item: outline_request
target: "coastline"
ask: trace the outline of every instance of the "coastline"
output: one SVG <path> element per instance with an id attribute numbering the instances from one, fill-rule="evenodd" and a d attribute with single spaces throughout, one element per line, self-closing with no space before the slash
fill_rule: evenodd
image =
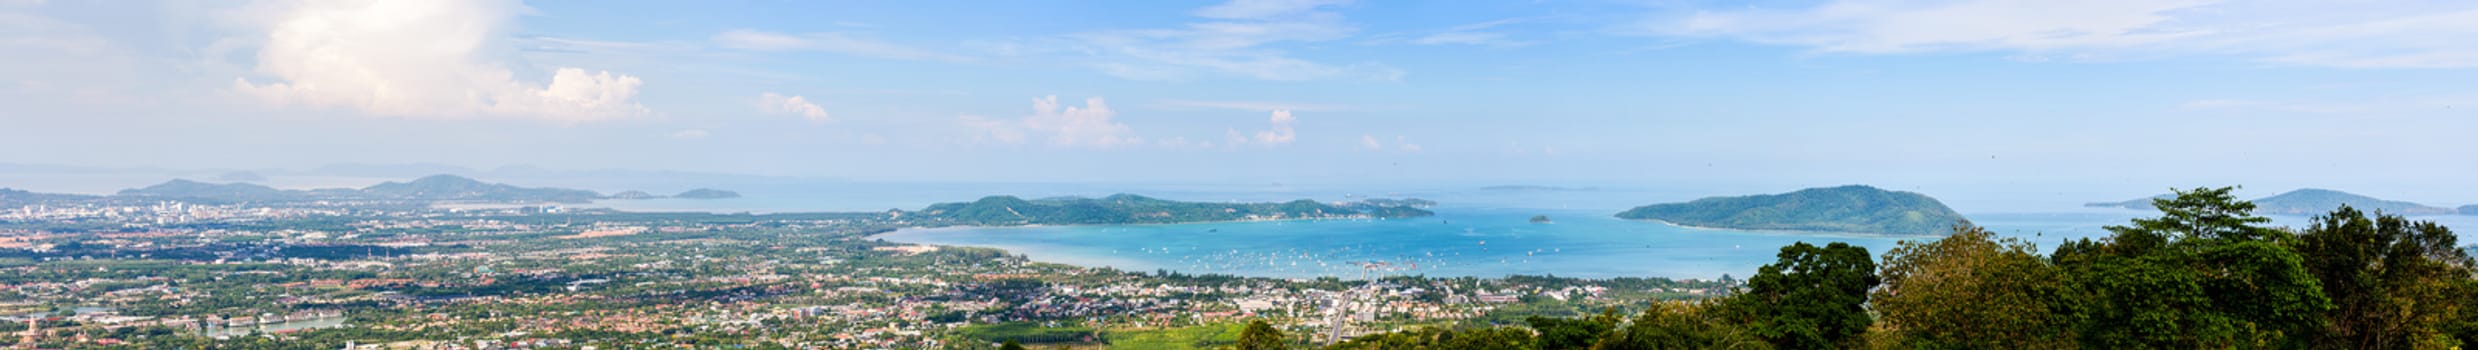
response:
<path id="1" fill-rule="evenodd" d="M 1655 222 L 1670 226 L 1702 231 L 1729 231 L 1794 235 L 1855 237 L 1868 238 L 1903 238 L 1926 237 L 1940 238 L 1942 235 L 1880 233 L 1862 232 L 1771 229 L 1757 229 L 1703 226 L 1683 224 L 1659 219 L 1635 219 L 1619 218 L 1624 221 Z"/>

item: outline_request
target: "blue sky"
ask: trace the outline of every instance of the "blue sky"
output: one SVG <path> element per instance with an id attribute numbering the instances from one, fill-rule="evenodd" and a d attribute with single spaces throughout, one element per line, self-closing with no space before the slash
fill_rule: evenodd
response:
<path id="1" fill-rule="evenodd" d="M 1771 188 L 1866 183 L 1890 187 L 2067 188 L 2136 195 L 2170 186 L 2332 187 L 2453 204 L 2478 196 L 2467 184 L 2477 143 L 2478 4 L 2465 1 L 1861 0 L 1797 1 L 1360 1 L 1282 0 L 1098 2 L 557 1 L 373 1 L 91 2 L 0 0 L 0 128 L 0 162 L 185 168 L 298 169 L 338 162 L 679 170 L 842 178 L 990 181 L 1399 181 L 1682 184 Z"/>

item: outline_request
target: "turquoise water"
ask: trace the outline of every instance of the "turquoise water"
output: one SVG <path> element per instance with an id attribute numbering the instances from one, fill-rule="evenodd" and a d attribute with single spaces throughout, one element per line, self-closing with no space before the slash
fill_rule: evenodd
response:
<path id="1" fill-rule="evenodd" d="M 1772 232 L 1695 228 L 1613 218 L 1605 211 L 1454 207 L 1438 207 L 1439 216 L 1413 219 L 1256 222 L 1149 225 L 914 229 L 878 236 L 889 241 L 930 244 L 996 247 L 1023 254 L 1035 260 L 1140 271 L 1169 270 L 1183 272 L 1295 278 L 1327 276 L 1358 278 L 1364 269 L 1355 262 L 1388 261 L 1375 274 L 1490 277 L 1518 274 L 1588 277 L 1643 277 L 1712 278 L 1727 274 L 1744 277 L 1772 260 L 1780 247 L 1797 242 L 1846 242 L 1866 247 L 1879 254 L 1904 239 L 1923 238 L 1801 232 Z M 2097 227 L 2121 214 L 2014 214 L 1980 219 L 2002 232 L 2022 232 L 2046 247 L 2061 238 L 2097 235 Z M 1529 223 L 1532 215 L 1549 215 L 1553 223 Z"/>
<path id="2" fill-rule="evenodd" d="M 1374 188 L 1368 186 L 1095 184 L 798 183 L 794 184 L 743 184 L 733 188 L 750 197 L 721 200 L 612 201 L 596 204 L 630 210 L 739 212 L 860 211 L 922 207 L 935 202 L 966 201 L 990 194 L 1009 194 L 1029 198 L 1070 195 L 1096 197 L 1120 192 L 1191 201 L 1283 201 L 1302 198 L 1337 200 L 1370 197 L 1416 197 L 1440 201 L 1436 216 L 1416 219 L 1249 222 L 1160 225 L 914 229 L 876 236 L 888 241 L 1001 248 L 1042 261 L 1137 271 L 1165 270 L 1267 277 L 1360 277 L 1364 270 L 1356 262 L 1381 261 L 1391 263 L 1373 274 L 1497 277 L 1512 274 L 1605 277 L 1715 278 L 1725 274 L 1744 277 L 1773 260 L 1780 247 L 1797 242 L 1846 242 L 1863 246 L 1878 256 L 1904 239 L 1932 239 L 1936 237 L 1900 237 L 1802 232 L 1767 232 L 1679 227 L 1656 222 L 1619 220 L 1610 215 L 1631 207 L 1714 195 L 1710 189 L 1609 188 L 1584 191 L 1488 191 L 1477 186 Z M 2046 253 L 2063 240 L 2104 236 L 2103 226 L 2124 224 L 2134 217 L 2154 215 L 2145 211 L 2079 207 L 2079 203 L 2110 196 L 2086 194 L 2043 194 L 2018 197 L 1993 195 L 1945 201 L 1979 224 L 2006 236 L 2029 240 Z M 2478 231 L 2478 216 L 2424 216 L 2415 219 L 2439 221 L 2463 234 L 2463 242 L 2473 242 L 2468 232 Z M 2275 216 L 2275 225 L 2304 226 L 2308 218 Z M 1532 215 L 1548 215 L 1554 223 L 1529 223 Z"/>

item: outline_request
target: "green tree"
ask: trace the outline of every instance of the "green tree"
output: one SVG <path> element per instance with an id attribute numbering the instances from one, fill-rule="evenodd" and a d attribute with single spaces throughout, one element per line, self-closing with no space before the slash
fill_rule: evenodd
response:
<path id="1" fill-rule="evenodd" d="M 1748 292 L 1729 299 L 1727 312 L 1750 325 L 1752 331 L 1781 349 L 1822 349 L 1839 347 L 1863 334 L 1874 321 L 1865 308 L 1869 290 L 1880 284 L 1875 265 L 1866 248 L 1836 241 L 1820 248 L 1802 241 L 1782 248 L 1776 263 L 1763 266 L 1748 282 Z"/>
<path id="2" fill-rule="evenodd" d="M 2313 276 L 2304 268 L 2301 256 L 2281 242 L 2291 240 L 2284 231 L 2254 226 L 2269 220 L 2251 215 L 2252 204 L 2229 196 L 2232 187 L 2177 190 L 2177 197 L 2154 200 L 2162 217 L 2134 220 L 2134 225 L 2106 227 L 2114 234 L 2103 242 L 2084 240 L 2061 245 L 2051 259 L 2064 270 L 2089 303 L 2083 325 L 2077 330 L 2086 348 L 2128 348 L 2267 347 L 2296 345 L 2304 332 L 2318 331 L 2321 313 L 2331 307 Z"/>
<path id="3" fill-rule="evenodd" d="M 2458 345 L 2447 333 L 2450 322 L 2463 316 L 2457 290 L 2470 276 L 2471 258 L 2458 247 L 2456 236 L 2448 229 L 2433 222 L 2412 222 L 2400 216 L 2379 214 L 2372 219 L 2355 208 L 2344 206 L 2327 215 L 2317 217 L 2311 227 L 2299 236 L 2295 246 L 2333 304 L 2324 331 L 2311 333 L 2314 347 L 2365 349 L 2442 348 Z"/>
<path id="4" fill-rule="evenodd" d="M 999 348 L 1001 350 L 1025 350 L 1028 349 L 1015 340 L 1010 339 L 1003 342 Z"/>
<path id="5" fill-rule="evenodd" d="M 1941 348 L 2070 348 L 2076 338 L 2073 328 L 2080 317 L 2079 302 L 2070 284 L 2058 282 L 2063 273 L 2037 253 L 2031 244 L 2015 239 L 1994 239 L 1994 233 L 1977 226 L 1956 226 L 1953 235 L 1933 241 L 1905 241 L 1885 254 L 1882 266 L 1883 287 L 1875 290 L 1870 301 L 1884 328 L 1898 334 L 1888 335 L 1910 347 Z"/>
<path id="6" fill-rule="evenodd" d="M 1606 309 L 1603 313 L 1588 318 L 1574 319 L 1534 316 L 1526 318 L 1525 322 L 1540 334 L 1535 339 L 1534 348 L 1546 350 L 1579 349 L 1587 348 L 1604 334 L 1614 329 L 1621 320 L 1615 309 Z"/>
<path id="7" fill-rule="evenodd" d="M 1284 334 L 1279 330 L 1262 320 L 1252 320 L 1241 332 L 1236 346 L 1237 350 L 1268 350 L 1287 349 L 1289 346 Z"/>
<path id="8" fill-rule="evenodd" d="M 1713 304 L 1706 302 L 1693 303 L 1683 302 L 1655 302 L 1644 313 L 1622 328 L 1607 333 L 1590 348 L 1594 350 L 1720 349 L 1746 349 L 1750 350 L 1771 349 L 1771 344 L 1737 324 L 1715 317 Z"/>

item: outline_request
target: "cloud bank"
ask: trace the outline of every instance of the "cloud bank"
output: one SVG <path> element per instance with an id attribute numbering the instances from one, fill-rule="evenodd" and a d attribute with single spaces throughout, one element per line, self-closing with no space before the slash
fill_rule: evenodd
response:
<path id="1" fill-rule="evenodd" d="M 518 117 L 564 122 L 598 121 L 650 113 L 633 100 L 643 82 L 634 76 L 566 67 L 555 69 L 547 82 L 525 82 L 499 56 L 513 47 L 506 40 L 517 14 L 525 10 L 520 3 L 504 0 L 442 0 L 434 1 L 307 1 L 277 4 L 256 28 L 262 35 L 254 69 L 263 79 L 235 78 L 234 89 L 277 107 L 341 107 L 375 115 L 435 118 Z"/>

